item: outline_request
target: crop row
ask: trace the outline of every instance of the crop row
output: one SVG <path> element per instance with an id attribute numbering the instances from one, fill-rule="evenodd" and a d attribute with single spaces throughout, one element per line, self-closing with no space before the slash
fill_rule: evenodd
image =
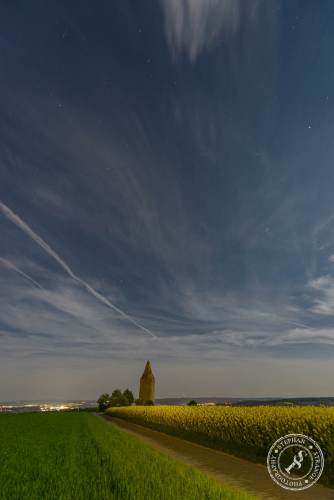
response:
<path id="1" fill-rule="evenodd" d="M 0 415 L 0 500 L 146 500 L 150 499 L 173 500 L 251 500 L 248 495 L 227 487 L 223 487 L 190 467 L 178 463 L 166 457 L 94 415 L 83 413 L 43 413 L 12 415 Z"/>
<path id="2" fill-rule="evenodd" d="M 322 480 L 325 484 L 334 486 L 334 408 L 326 407 L 250 407 L 160 406 L 150 407 L 111 408 L 106 411 L 110 415 L 121 418 L 196 442 L 203 445 L 219 449 L 257 462 L 264 463 L 269 449 L 275 440 L 282 436 L 292 433 L 302 433 L 314 439 L 322 448 L 325 458 L 325 468 Z"/>

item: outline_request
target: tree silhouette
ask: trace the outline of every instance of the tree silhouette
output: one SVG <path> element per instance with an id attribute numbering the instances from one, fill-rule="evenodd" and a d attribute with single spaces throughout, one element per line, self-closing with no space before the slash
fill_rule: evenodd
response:
<path id="1" fill-rule="evenodd" d="M 101 412 L 105 411 L 108 407 L 109 406 L 111 397 L 110 396 L 108 393 L 103 393 L 98 399 L 97 401 L 99 410 Z"/>
<path id="2" fill-rule="evenodd" d="M 130 406 L 131 405 L 132 405 L 134 401 L 134 397 L 132 392 L 131 390 L 127 388 L 123 393 L 123 395 L 128 401 Z"/>

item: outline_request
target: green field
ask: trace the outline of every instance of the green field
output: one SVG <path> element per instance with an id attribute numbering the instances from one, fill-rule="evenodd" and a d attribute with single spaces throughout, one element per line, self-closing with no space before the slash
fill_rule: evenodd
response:
<path id="1" fill-rule="evenodd" d="M 14 415 L 0 415 L 0 500 L 96 500 L 114 499 L 145 500 L 214 500 L 218 499 L 237 500 L 249 500 L 253 497 L 229 488 L 225 488 L 193 469 L 168 458 L 108 423 L 92 414 L 83 413 L 41 413 Z"/>
<path id="2" fill-rule="evenodd" d="M 110 408 L 106 411 L 109 415 L 121 418 L 210 447 L 220 449 L 244 458 L 260 463 L 265 464 L 268 451 L 276 439 L 290 433 L 299 433 L 307 435 L 315 440 L 321 446 L 325 459 L 325 469 L 320 481 L 329 486 L 334 487 L 334 407 L 296 407 L 292 408 L 278 407 L 225 407 L 217 406 L 211 407 L 167 406 L 139 407 Z"/>

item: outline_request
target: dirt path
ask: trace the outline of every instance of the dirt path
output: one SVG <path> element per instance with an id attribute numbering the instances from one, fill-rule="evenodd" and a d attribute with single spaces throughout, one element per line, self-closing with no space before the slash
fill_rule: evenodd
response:
<path id="1" fill-rule="evenodd" d="M 263 499 L 281 500 L 285 499 L 304 500 L 334 500 L 334 490 L 322 486 L 318 484 L 307 490 L 299 492 L 291 492 L 278 487 L 269 477 L 266 466 L 250 462 L 219 451 L 215 450 L 169 435 L 113 417 L 103 416 L 111 423 L 135 436 L 139 439 L 172 458 L 195 467 L 224 484 L 239 487 Z"/>

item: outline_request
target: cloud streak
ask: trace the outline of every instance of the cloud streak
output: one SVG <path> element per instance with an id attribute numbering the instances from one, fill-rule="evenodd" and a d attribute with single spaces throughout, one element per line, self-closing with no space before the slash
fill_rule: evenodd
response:
<path id="1" fill-rule="evenodd" d="M 174 56 L 180 53 L 186 53 L 192 62 L 196 59 L 200 52 L 206 49 L 218 39 L 222 32 L 233 34 L 238 27 L 240 15 L 240 0 L 163 0 L 162 4 L 165 18 L 165 27 L 167 39 Z"/>
<path id="2" fill-rule="evenodd" d="M 85 281 L 76 275 L 64 260 L 36 233 L 16 214 L 6 205 L 0 201 L 0 213 L 1 213 L 16 226 L 20 229 L 46 252 L 49 256 L 53 258 L 68 275 L 75 281 L 85 288 L 87 292 L 94 296 L 97 300 L 116 312 L 144 332 L 153 338 L 157 338 L 155 334 L 136 321 L 134 318 L 123 311 L 116 306 Z"/>
<path id="3" fill-rule="evenodd" d="M 0 258 L 0 264 L 1 262 L 3 266 L 16 272 L 21 276 L 28 280 L 30 282 L 36 287 L 42 289 L 44 288 L 36 281 L 28 275 L 25 273 L 11 262 L 8 260 L 1 257 Z"/>
<path id="4" fill-rule="evenodd" d="M 191 62 L 194 62 L 200 53 L 206 50 L 216 42 L 223 36 L 230 37 L 236 33 L 240 24 L 243 10 L 247 9 L 247 17 L 251 19 L 255 17 L 256 11 L 258 10 L 260 2 L 252 2 L 248 4 L 245 0 L 162 0 L 162 5 L 165 22 L 165 30 L 168 43 L 174 57 L 185 53 L 189 58 Z"/>
<path id="5" fill-rule="evenodd" d="M 324 275 L 310 281 L 309 284 L 310 289 L 317 294 L 316 295 L 311 310 L 314 313 L 327 316 L 334 316 L 334 280 L 332 276 L 328 275 Z"/>

